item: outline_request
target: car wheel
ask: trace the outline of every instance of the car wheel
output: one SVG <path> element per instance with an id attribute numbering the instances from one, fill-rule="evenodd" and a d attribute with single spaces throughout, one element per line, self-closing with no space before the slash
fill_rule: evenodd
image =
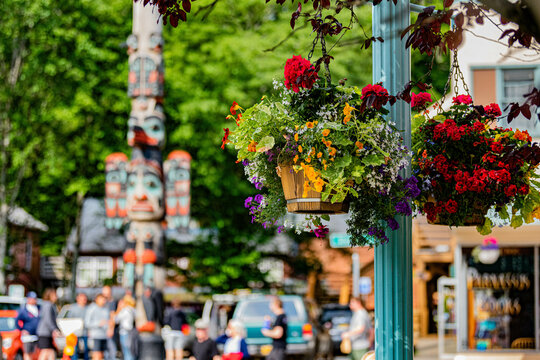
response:
<path id="1" fill-rule="evenodd" d="M 18 352 L 15 357 L 14 360 L 23 360 L 23 354 L 20 352 Z"/>

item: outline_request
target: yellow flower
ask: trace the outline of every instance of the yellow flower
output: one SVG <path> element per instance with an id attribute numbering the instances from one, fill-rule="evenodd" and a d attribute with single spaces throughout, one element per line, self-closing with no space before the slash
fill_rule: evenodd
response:
<path id="1" fill-rule="evenodd" d="M 327 162 L 324 158 L 321 163 L 324 165 L 325 163 L 326 165 L 326 161 Z"/>
<path id="2" fill-rule="evenodd" d="M 540 219 L 540 207 L 537 207 L 533 212 L 532 214 L 534 218 L 539 219 Z"/>
<path id="3" fill-rule="evenodd" d="M 310 129 L 314 127 L 314 123 L 312 122 L 307 122 L 306 124 L 307 128 L 311 128 Z"/>
<path id="4" fill-rule="evenodd" d="M 318 123 L 318 121 L 314 121 L 314 124 L 317 125 Z"/>
<path id="5" fill-rule="evenodd" d="M 248 146 L 248 149 L 246 149 L 250 152 L 256 152 L 256 148 L 257 142 L 256 143 L 253 139 Z"/>
<path id="6" fill-rule="evenodd" d="M 298 150 L 301 154 L 303 151 L 302 147 L 300 144 L 298 147 Z"/>
<path id="7" fill-rule="evenodd" d="M 324 182 L 320 177 L 314 181 L 314 185 L 315 191 L 320 192 L 322 192 L 324 184 Z"/>
<path id="8" fill-rule="evenodd" d="M 294 135 L 294 139 L 297 143 L 299 138 L 299 137 L 298 133 L 295 133 Z"/>
<path id="9" fill-rule="evenodd" d="M 347 103 L 346 103 L 344 108 L 343 111 L 344 115 L 348 116 L 349 115 L 350 115 L 353 110 L 357 110 L 355 108 L 351 106 Z"/>
<path id="10" fill-rule="evenodd" d="M 297 125 L 295 125 L 295 130 L 298 130 L 299 128 L 299 126 Z"/>
<path id="11" fill-rule="evenodd" d="M 320 152 L 317 154 L 317 158 L 321 158 L 322 156 L 322 152 Z"/>
<path id="12" fill-rule="evenodd" d="M 309 183 L 310 182 L 306 181 L 304 183 L 303 189 L 303 193 L 302 197 L 305 198 L 307 197 L 308 192 L 310 189 Z"/>
<path id="13" fill-rule="evenodd" d="M 322 131 L 322 135 L 324 136 L 328 136 L 330 132 L 330 131 L 329 129 L 325 129 Z"/>

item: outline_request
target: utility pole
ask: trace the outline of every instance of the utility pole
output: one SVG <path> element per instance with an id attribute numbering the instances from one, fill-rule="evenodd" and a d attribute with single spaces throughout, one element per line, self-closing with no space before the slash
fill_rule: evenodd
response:
<path id="1" fill-rule="evenodd" d="M 386 360 L 413 360 L 412 304 L 412 217 L 398 217 L 399 229 L 390 233 L 389 243 L 375 247 L 375 324 L 376 358 Z M 395 6 L 392 1 L 384 1 L 373 7 L 373 36 L 383 38 L 385 42 L 375 42 L 373 46 L 373 83 L 381 82 L 390 94 L 397 94 L 410 80 L 410 54 L 405 45 L 405 39 L 401 40 L 401 33 L 410 23 L 410 0 L 398 0 Z M 411 142 L 410 105 L 399 99 L 390 109 L 390 121 L 396 122 L 396 127 L 403 131 L 404 143 L 410 150 Z M 410 166 L 400 172 L 402 177 L 409 177 Z"/>

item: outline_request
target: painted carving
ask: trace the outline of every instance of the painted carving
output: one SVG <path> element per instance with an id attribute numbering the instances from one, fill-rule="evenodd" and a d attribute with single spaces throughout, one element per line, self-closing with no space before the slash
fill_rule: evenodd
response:
<path id="1" fill-rule="evenodd" d="M 164 68 L 162 54 L 163 37 L 158 33 L 152 33 L 145 38 L 143 34 L 137 35 L 131 34 L 128 40 L 129 67 L 128 96 L 133 97 L 147 97 L 162 98 L 164 91 Z M 143 47 L 143 43 L 147 45 Z"/>
<path id="2" fill-rule="evenodd" d="M 127 207 L 127 213 L 130 220 L 143 221 L 161 220 L 164 214 L 164 194 L 162 170 L 160 164 L 155 161 L 141 158 L 130 161 L 128 168 L 127 187 L 126 191 Z"/>
<path id="3" fill-rule="evenodd" d="M 139 103 L 134 104 L 128 123 L 128 133 L 127 137 L 129 146 L 152 147 L 162 149 L 165 143 L 165 128 L 164 121 L 165 119 L 162 106 L 154 100 L 149 100 L 145 106 Z"/>
<path id="4" fill-rule="evenodd" d="M 167 225 L 169 229 L 175 229 L 181 232 L 187 231 L 189 224 L 190 200 L 190 170 L 191 156 L 185 151 L 176 150 L 170 153 L 164 164 L 166 195 L 166 215 Z"/>
<path id="5" fill-rule="evenodd" d="M 127 215 L 126 202 L 126 189 L 127 169 L 128 159 L 126 155 L 122 153 L 113 153 L 106 157 L 105 162 L 106 163 L 105 172 L 106 181 L 105 188 L 105 201 L 106 219 L 105 224 L 108 229 L 120 229 L 124 223 Z"/>

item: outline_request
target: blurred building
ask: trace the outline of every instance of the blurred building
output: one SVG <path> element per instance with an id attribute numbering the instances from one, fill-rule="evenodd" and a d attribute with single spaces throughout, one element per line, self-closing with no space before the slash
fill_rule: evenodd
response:
<path id="1" fill-rule="evenodd" d="M 13 207 L 8 213 L 8 236 L 10 245 L 8 251 L 8 255 L 11 260 L 6 269 L 6 285 L 19 284 L 23 285 L 27 289 L 39 290 L 42 285 L 40 278 L 40 258 L 39 243 L 40 233 L 48 231 L 48 227 L 28 213 L 23 209 L 19 207 Z"/>

